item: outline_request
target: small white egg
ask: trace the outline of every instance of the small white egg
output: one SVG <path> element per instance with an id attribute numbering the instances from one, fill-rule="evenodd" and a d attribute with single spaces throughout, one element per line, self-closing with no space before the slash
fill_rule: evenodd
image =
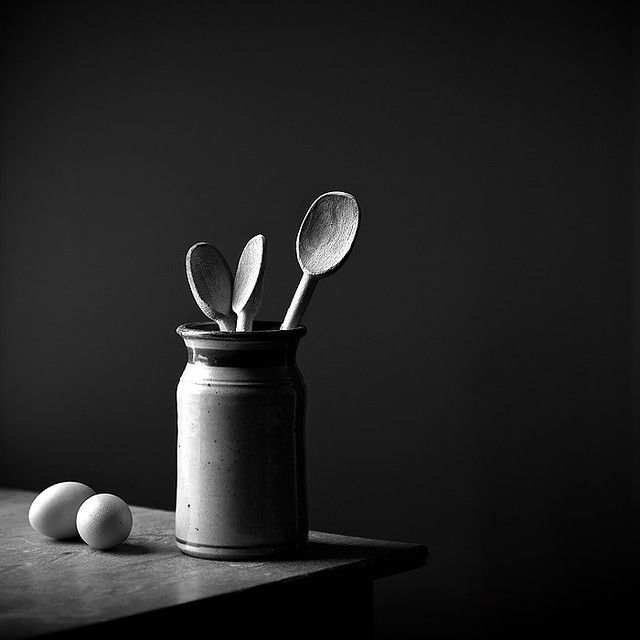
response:
<path id="1" fill-rule="evenodd" d="M 38 533 L 54 539 L 61 539 L 77 537 L 76 518 L 79 508 L 86 499 L 95 494 L 94 490 L 82 483 L 69 481 L 55 484 L 49 487 L 38 494 L 31 504 L 28 515 L 29 522 Z"/>
<path id="2" fill-rule="evenodd" d="M 77 529 L 81 538 L 91 547 L 102 550 L 111 548 L 125 541 L 131 532 L 133 521 L 131 509 L 122 499 L 112 494 L 103 493 L 94 495 L 85 501 L 78 511 L 76 521 Z"/>

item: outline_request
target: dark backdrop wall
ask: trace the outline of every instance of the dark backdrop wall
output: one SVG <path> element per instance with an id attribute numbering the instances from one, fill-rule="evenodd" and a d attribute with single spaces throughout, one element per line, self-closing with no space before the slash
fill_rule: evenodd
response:
<path id="1" fill-rule="evenodd" d="M 263 232 L 269 247 L 262 319 L 282 319 L 299 277 L 294 246 L 298 225 L 312 200 L 327 189 L 347 190 L 358 196 L 364 217 L 356 246 L 347 266 L 319 286 L 304 320 L 309 329 L 300 350 L 300 364 L 309 389 L 308 444 L 310 523 L 314 529 L 428 544 L 431 554 L 427 568 L 380 582 L 376 592 L 376 623 L 381 637 L 392 629 L 409 636 L 488 629 L 531 630 L 535 625 L 592 623 L 617 604 L 630 561 L 633 441 L 631 436 L 632 184 L 632 18 L 622 4 L 573 2 L 405 3 L 25 2 L 2 8 L 0 134 L 0 377 L 0 484 L 39 490 L 58 481 L 76 479 L 135 503 L 173 509 L 175 483 L 175 387 L 187 354 L 174 330 L 179 323 L 204 319 L 190 296 L 184 272 L 184 252 L 196 241 L 214 241 L 233 266 L 248 237 Z"/>

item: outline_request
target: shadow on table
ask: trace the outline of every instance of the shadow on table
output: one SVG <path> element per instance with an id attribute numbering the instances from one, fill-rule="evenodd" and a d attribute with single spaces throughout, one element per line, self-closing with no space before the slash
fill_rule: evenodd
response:
<path id="1" fill-rule="evenodd" d="M 298 551 L 274 556 L 272 560 L 263 560 L 263 562 L 312 562 L 325 563 L 333 561 L 338 563 L 332 571 L 338 570 L 341 564 L 348 564 L 350 574 L 356 567 L 360 577 L 377 578 L 403 571 L 421 567 L 425 565 L 428 554 L 427 548 L 420 545 L 414 545 L 396 550 L 391 549 L 387 546 L 363 541 L 358 541 L 354 543 L 330 542 L 321 542 L 311 540 L 304 548 Z M 322 572 L 317 578 L 322 579 Z"/>
<path id="2" fill-rule="evenodd" d="M 154 551 L 152 547 L 147 545 L 126 541 L 125 542 L 112 549 L 104 550 L 105 553 L 114 553 L 112 554 L 131 556 L 148 554 Z"/>

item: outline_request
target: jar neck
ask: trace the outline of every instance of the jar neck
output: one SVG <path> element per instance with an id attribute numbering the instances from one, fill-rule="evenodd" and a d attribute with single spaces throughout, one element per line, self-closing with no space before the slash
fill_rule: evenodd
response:
<path id="1" fill-rule="evenodd" d="M 217 343 L 213 341 L 184 339 L 187 350 L 187 359 L 189 364 L 199 364 L 210 367 L 258 368 L 270 367 L 295 366 L 297 349 L 300 340 L 289 341 L 282 343 Z"/>
<path id="2" fill-rule="evenodd" d="M 301 326 L 291 330 L 279 330 L 280 323 L 272 321 L 255 321 L 254 330 L 246 332 L 221 332 L 215 323 L 193 323 L 181 325 L 176 331 L 183 338 L 188 354 L 188 363 L 219 369 L 230 368 L 256 369 L 278 367 L 295 367 L 297 348 L 301 338 L 306 334 L 306 328 Z"/>

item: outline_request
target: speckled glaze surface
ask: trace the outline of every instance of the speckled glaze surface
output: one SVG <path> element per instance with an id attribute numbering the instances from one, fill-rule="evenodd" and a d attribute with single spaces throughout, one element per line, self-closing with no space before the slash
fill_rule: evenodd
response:
<path id="1" fill-rule="evenodd" d="M 222 333 L 211 323 L 182 324 L 177 330 L 187 346 L 188 360 L 177 387 L 178 440 L 177 447 L 176 544 L 184 553 L 202 558 L 235 559 L 263 557 L 293 550 L 305 544 L 308 536 L 304 428 L 307 391 L 296 363 L 296 352 L 300 338 L 307 332 L 304 327 L 286 331 L 278 330 L 279 323 L 255 322 L 253 332 Z"/>

